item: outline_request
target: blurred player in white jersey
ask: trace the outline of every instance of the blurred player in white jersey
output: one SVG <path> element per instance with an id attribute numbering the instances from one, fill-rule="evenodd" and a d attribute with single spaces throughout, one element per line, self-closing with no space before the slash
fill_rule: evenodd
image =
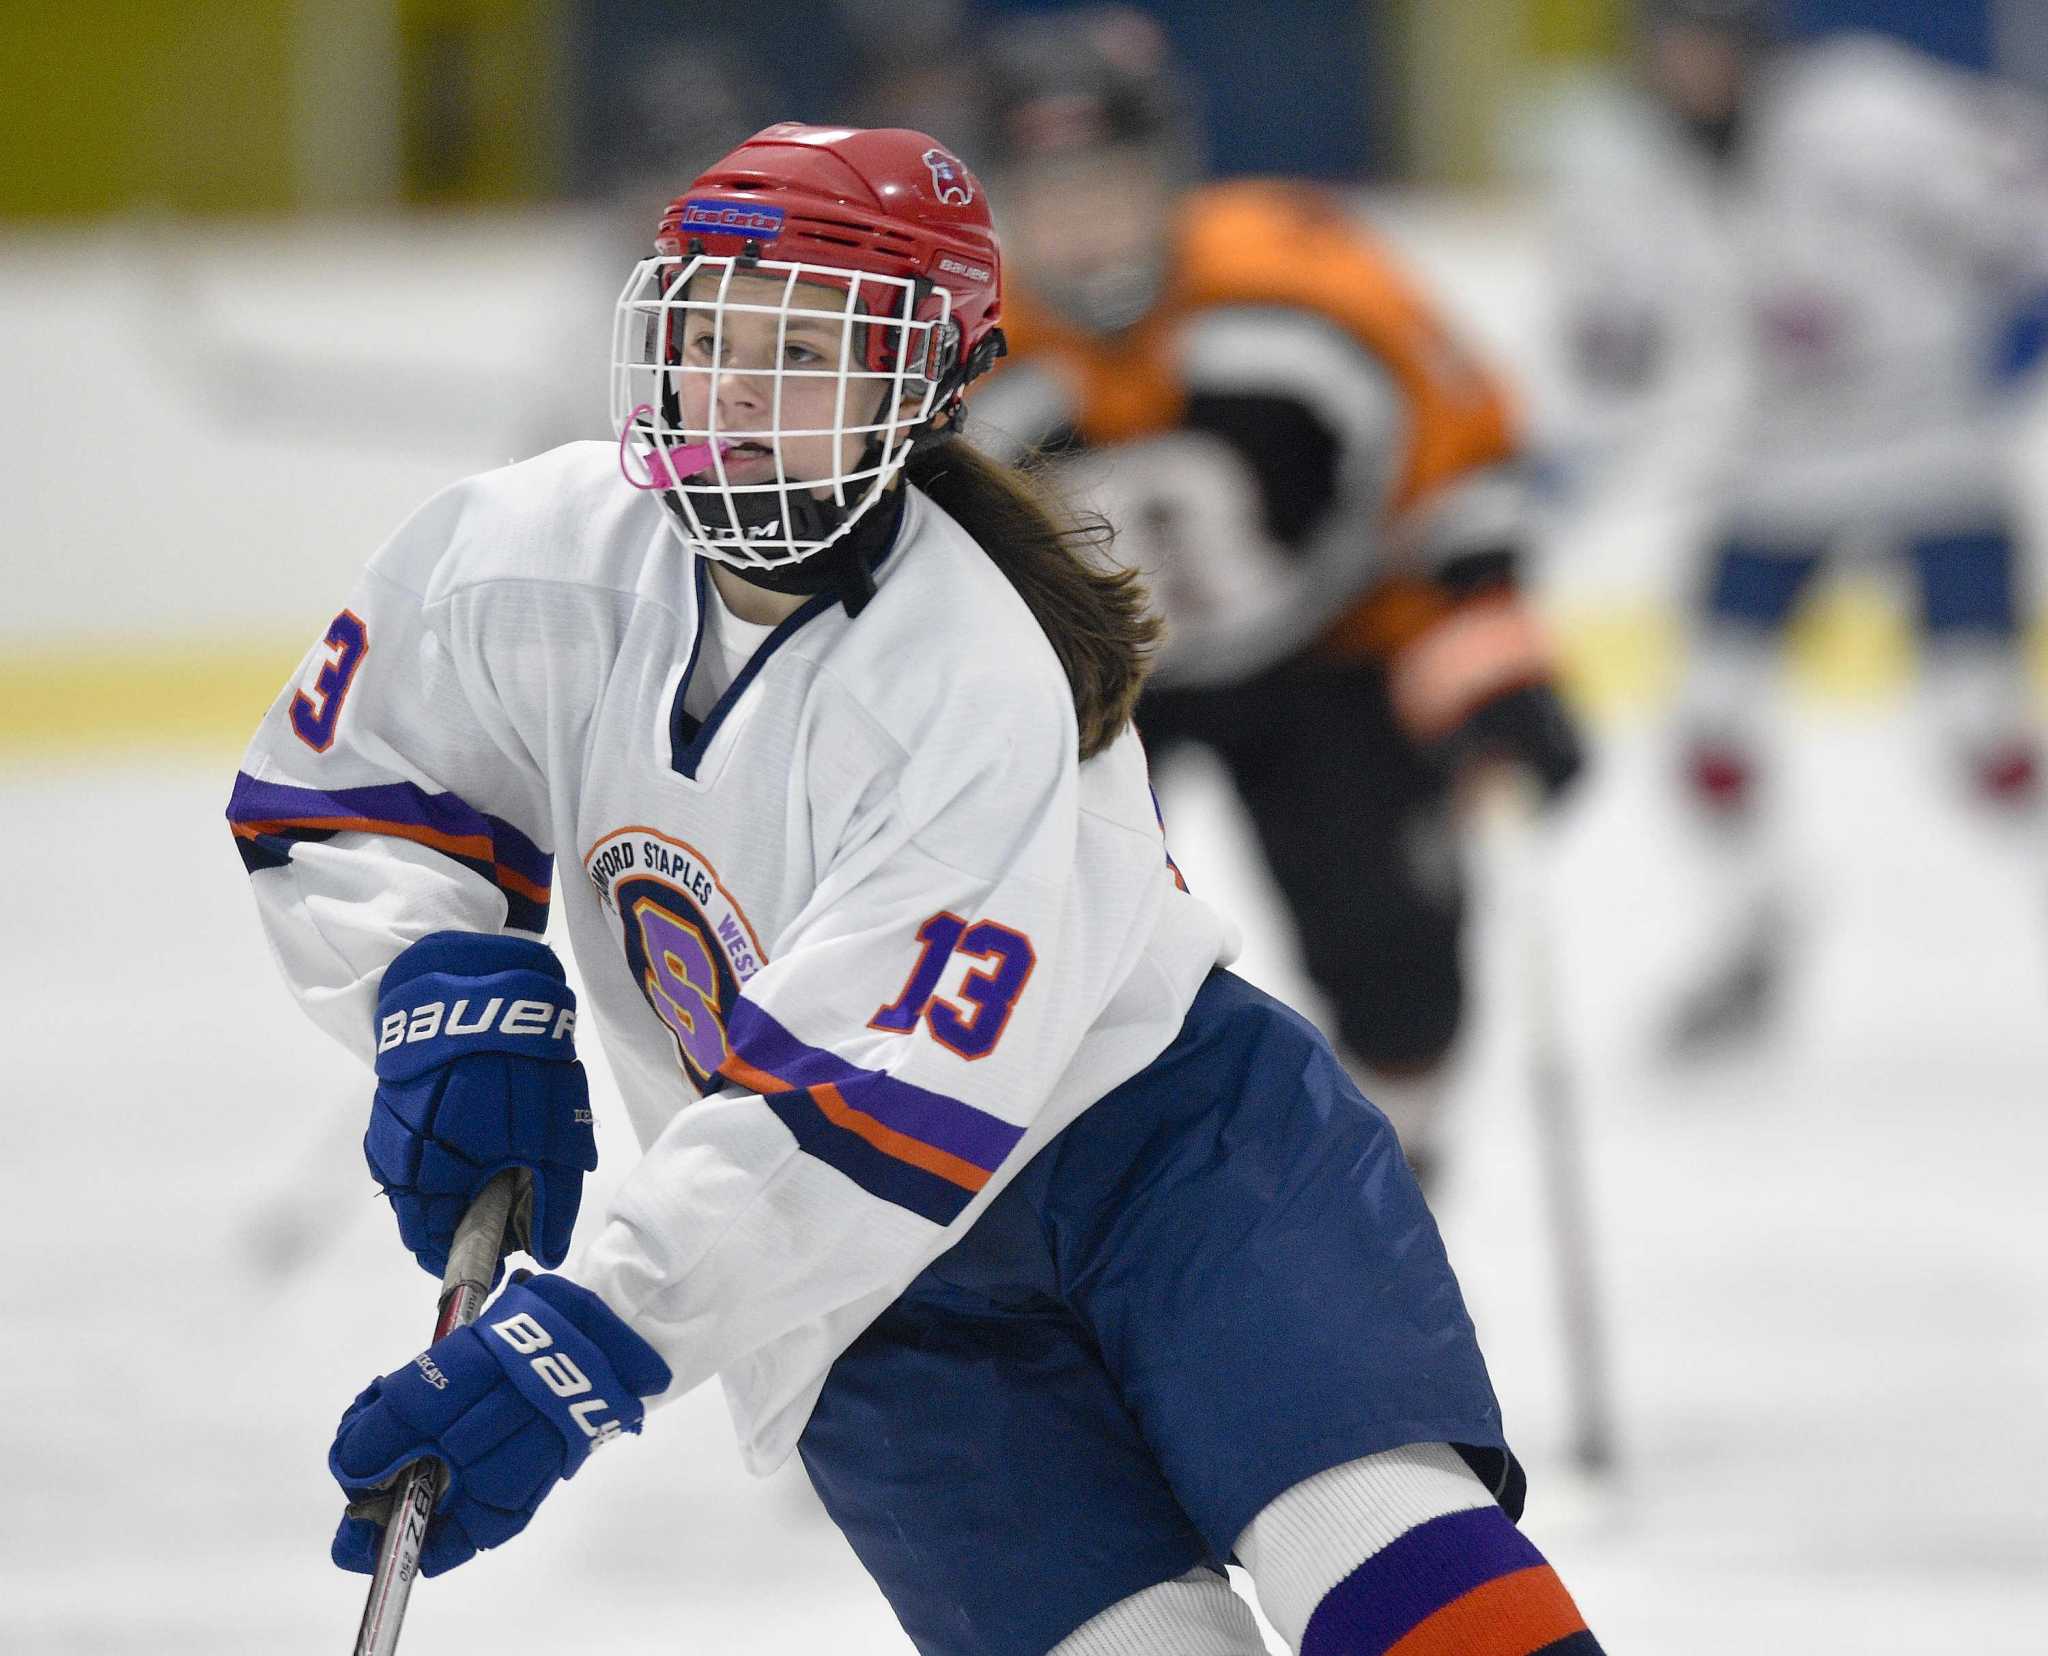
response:
<path id="1" fill-rule="evenodd" d="M 981 146 L 1015 247 L 1009 359 L 971 399 L 978 441 L 1041 458 L 1061 484 L 1107 514 L 1159 600 L 1169 634 L 1137 716 L 1151 752 L 1206 745 L 1226 766 L 1294 920 L 1308 973 L 1329 1004 L 1330 1030 L 1367 1092 L 1394 1118 L 1418 1171 L 1432 1163 L 1440 1095 L 1465 1004 L 1457 782 L 1495 761 L 1525 768 L 1555 795 L 1580 768 L 1578 734 L 1557 697 L 1544 644 L 1517 591 L 1519 423 L 1504 385 L 1455 335 L 1411 275 L 1336 199 L 1296 180 L 1252 179 L 1200 186 L 1189 94 L 1155 22 L 1124 7 L 1034 17 L 991 33 L 982 52 L 988 127 Z"/>
<path id="2" fill-rule="evenodd" d="M 2024 667 L 2025 604 L 2008 474 L 2013 389 L 2038 356 L 2048 260 L 2048 123 L 2023 96 L 1875 37 L 1846 36 L 1779 50 L 1768 0 L 1645 0 L 1640 61 L 1647 97 L 1583 111 L 1562 153 L 1564 329 L 1582 389 L 1615 434 L 1642 427 L 1647 409 L 1685 407 L 1719 445 L 1708 471 L 1717 544 L 1702 590 L 1681 714 L 1684 775 L 1729 924 L 1668 1031 L 1681 1054 L 1763 1026 L 1781 974 L 1787 903 L 1764 830 L 1771 769 L 1762 720 L 1786 627 L 1830 556 L 1879 550 L 1906 559 L 1916 588 L 1928 690 L 1961 784 L 2001 810 L 2031 805 L 2037 790 L 2037 740 Z"/>
<path id="3" fill-rule="evenodd" d="M 798 1452 L 822 1500 L 926 1656 L 1258 1655 L 1261 1635 L 1221 1568 L 1241 1559 L 1290 1645 L 1349 1656 L 1429 1647 L 1482 1656 L 1597 1656 L 1599 1647 L 1555 1574 L 1515 1526 L 1523 1489 L 1460 1292 L 1394 1134 L 1308 1023 L 1228 973 L 1230 929 L 1172 870 L 1130 716 L 1156 629 L 1137 579 L 956 430 L 962 392 L 1002 351 L 1001 255 L 979 179 L 923 133 L 782 124 L 757 133 L 675 199 L 619 302 L 612 355 L 618 444 L 579 443 L 445 490 L 398 530 L 262 725 L 228 809 L 272 944 L 306 1010 L 376 1070 L 365 1150 L 414 1255 L 438 1273 L 463 1209 L 501 1168 L 531 1171 L 524 1243 L 548 1272 L 517 1275 L 480 1319 L 371 1383 L 344 1416 L 328 1462 L 351 1503 L 333 1544 L 338 1564 L 368 1570 L 395 1474 L 425 1456 L 449 1470 L 421 1561 L 431 1576 L 511 1539 L 594 1448 L 639 1430 L 646 1408 L 718 1375 L 756 1471 Z M 596 1145 L 574 1039 L 593 1009 L 644 1153 L 568 1272 L 571 1232 Z M 559 890 L 588 1005 L 544 941 L 556 858 L 573 859 Z"/>

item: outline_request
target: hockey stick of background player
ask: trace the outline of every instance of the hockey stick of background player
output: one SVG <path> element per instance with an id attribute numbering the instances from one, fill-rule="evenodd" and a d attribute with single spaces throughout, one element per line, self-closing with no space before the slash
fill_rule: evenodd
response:
<path id="1" fill-rule="evenodd" d="M 416 1577 L 427 1526 L 440 1492 L 441 1468 L 437 1461 L 423 1459 L 407 1468 L 399 1477 L 385 1527 L 354 1648 L 355 1656 L 391 1656 L 395 1652 L 412 1583 Z M 510 1168 L 492 1179 L 472 1203 L 456 1230 L 443 1279 L 434 1340 L 477 1320 L 504 1252 L 505 1236 L 524 1173 Z"/>
<path id="2" fill-rule="evenodd" d="M 1593 1475 L 1613 1465 L 1616 1452 L 1607 1346 L 1595 1268 L 1585 1156 L 1575 1079 L 1565 1046 L 1559 1002 L 1555 926 L 1548 892 L 1555 862 L 1556 816 L 1534 778 L 1504 770 L 1480 778 L 1469 800 L 1488 879 L 1508 943 L 1503 963 L 1511 966 L 1530 1086 L 1531 1124 L 1557 1299 L 1569 1451 L 1575 1465 Z"/>
<path id="3" fill-rule="evenodd" d="M 1529 803 L 1520 814 L 1522 935 L 1534 1129 L 1552 1232 L 1552 1252 L 1557 1281 L 1571 1454 L 1582 1470 L 1594 1475 L 1612 1466 L 1616 1454 L 1608 1353 L 1595 1265 L 1585 1151 L 1574 1081 L 1564 1048 L 1558 1003 L 1554 932 L 1548 888 L 1555 856 L 1550 841 L 1555 827 L 1539 804 Z"/>

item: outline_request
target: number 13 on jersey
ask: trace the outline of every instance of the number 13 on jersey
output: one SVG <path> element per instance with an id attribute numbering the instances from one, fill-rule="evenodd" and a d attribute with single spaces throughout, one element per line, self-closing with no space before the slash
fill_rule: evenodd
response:
<path id="1" fill-rule="evenodd" d="M 967 921 L 948 911 L 928 918 L 916 935 L 922 950 L 898 998 L 875 1012 L 869 1027 L 908 1035 L 923 1021 L 935 1040 L 966 1059 L 985 1058 L 998 1044 L 1035 965 L 1035 951 L 1026 935 L 991 920 Z M 980 963 L 967 971 L 956 992 L 959 1003 L 936 992 L 955 955 Z"/>

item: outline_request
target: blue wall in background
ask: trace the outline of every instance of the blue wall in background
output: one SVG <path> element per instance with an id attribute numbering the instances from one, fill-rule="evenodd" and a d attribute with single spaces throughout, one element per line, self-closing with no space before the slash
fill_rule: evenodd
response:
<path id="1" fill-rule="evenodd" d="M 1792 0 L 1787 12 L 1795 33 L 1847 28 L 1878 30 L 1900 36 L 1929 51 L 1974 68 L 1989 68 L 1993 61 L 1993 29 L 1991 0 Z"/>
<path id="2" fill-rule="evenodd" d="M 600 191 L 647 156 L 709 147 L 704 160 L 771 118 L 850 119 L 865 54 L 876 44 L 842 0 L 779 0 L 739 7 L 703 0 L 568 0 L 572 22 L 575 138 L 570 180 L 579 189 Z M 1403 98 L 1441 96 L 1442 88 L 1400 86 L 1399 9 L 1389 0 L 1124 0 L 1158 17 L 1197 78 L 1212 170 L 1220 174 L 1276 173 L 1344 180 L 1388 177 L 1397 171 Z M 2021 78 L 2048 87 L 2048 0 L 1778 0 L 1793 34 L 1850 28 L 1881 30 L 1972 68 L 1993 66 L 1996 42 L 2035 62 L 2000 65 Z M 1095 0 L 960 0 L 966 31 L 1017 13 L 1063 9 Z M 936 32 L 930 41 L 897 40 L 942 65 L 963 49 Z M 1455 7 L 1462 0 L 1407 0 L 1412 5 Z"/>
<path id="3" fill-rule="evenodd" d="M 859 83 L 863 48 L 872 44 L 853 26 L 851 10 L 829 0 L 774 0 L 749 7 L 713 6 L 702 0 L 570 0 L 576 145 L 569 175 L 575 188 L 600 191 L 641 153 L 689 143 L 696 129 L 742 136 L 774 118 L 845 119 Z M 1395 152 L 1397 104 L 1391 83 L 1392 25 L 1378 0 L 1136 0 L 1138 7 L 1158 17 L 1195 76 L 1213 170 L 1223 174 L 1278 172 L 1342 180 L 1383 174 Z M 1059 0 L 965 0 L 965 29 L 1019 13 L 1064 9 Z M 940 65 L 962 49 L 938 34 L 926 46 Z"/>
<path id="4" fill-rule="evenodd" d="M 1200 82 L 1212 169 L 1219 174 L 1281 173 L 1330 178 L 1355 178 L 1383 172 L 1393 151 L 1396 106 L 1384 76 L 1392 55 L 1387 7 L 1344 0 L 1138 0 L 1137 8 L 1158 17 Z M 973 13 L 986 17 L 1064 9 L 1045 0 L 975 0 Z"/>

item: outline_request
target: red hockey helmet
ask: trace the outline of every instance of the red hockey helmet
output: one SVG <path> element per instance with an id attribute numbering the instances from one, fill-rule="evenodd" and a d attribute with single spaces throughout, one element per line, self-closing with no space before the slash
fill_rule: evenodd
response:
<path id="1" fill-rule="evenodd" d="M 656 251 L 672 257 L 698 253 L 760 258 L 904 278 L 950 295 L 950 317 L 958 330 L 956 362 L 969 363 L 1000 322 L 1000 254 L 983 188 L 959 158 L 924 133 L 903 129 L 860 129 L 781 123 L 764 129 L 700 176 L 663 216 Z M 935 308 L 928 296 L 918 306 L 921 321 Z"/>
<path id="2" fill-rule="evenodd" d="M 1000 254 L 981 185 L 955 155 L 922 132 L 783 124 L 762 130 L 699 177 L 663 214 L 654 258 L 641 263 L 622 296 L 613 357 L 613 413 L 623 436 L 652 438 L 647 478 L 628 478 L 663 493 L 687 545 L 745 568 L 771 567 L 808 557 L 830 545 L 875 502 L 936 418 L 955 408 L 966 384 L 1000 355 Z M 726 332 L 744 312 L 776 318 L 778 343 L 795 320 L 839 324 L 844 358 L 828 370 L 774 365 L 751 371 L 725 365 Z M 717 388 L 742 374 L 772 383 L 771 410 L 745 431 L 720 418 Z M 798 438 L 864 438 L 857 461 L 793 477 L 784 462 Z M 835 394 L 830 424 L 785 422 L 785 407 L 802 401 L 799 392 L 829 377 Z M 758 474 L 772 457 L 774 480 L 734 481 L 725 456 L 745 448 Z M 682 335 L 691 328 L 712 332 L 704 360 L 686 359 Z M 753 304 L 728 300 L 741 277 L 752 278 Z M 779 284 L 779 298 L 763 303 L 760 277 Z M 844 297 L 821 309 L 819 288 Z"/>

